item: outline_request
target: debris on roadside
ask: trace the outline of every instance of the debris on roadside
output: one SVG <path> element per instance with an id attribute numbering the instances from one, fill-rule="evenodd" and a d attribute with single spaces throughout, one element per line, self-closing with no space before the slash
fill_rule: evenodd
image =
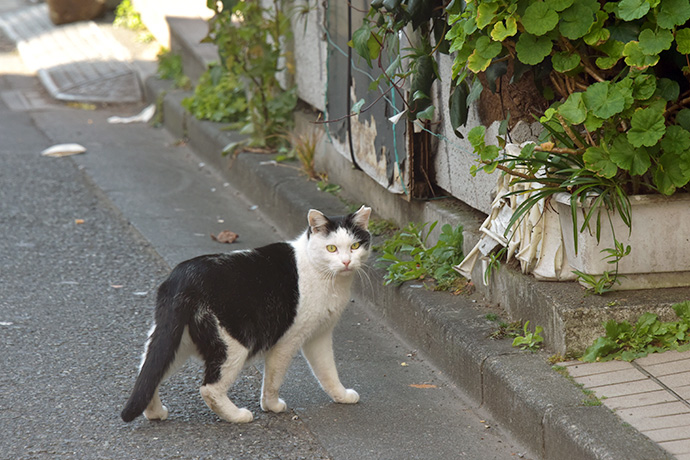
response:
<path id="1" fill-rule="evenodd" d="M 41 156 L 54 157 L 61 157 L 79 154 L 86 152 L 86 148 L 80 144 L 74 143 L 66 143 L 62 144 L 57 144 L 45 149 L 41 152 Z"/>
<path id="2" fill-rule="evenodd" d="M 239 235 L 231 231 L 227 230 L 223 230 L 217 235 L 211 234 L 210 237 L 216 242 L 229 244 L 234 242 L 239 236 Z"/>

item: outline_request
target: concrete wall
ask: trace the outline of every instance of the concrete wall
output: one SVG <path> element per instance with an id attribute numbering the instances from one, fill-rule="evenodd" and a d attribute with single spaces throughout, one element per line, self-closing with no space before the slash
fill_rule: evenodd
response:
<path id="1" fill-rule="evenodd" d="M 306 0 L 295 0 L 294 5 L 295 9 L 310 4 L 308 15 L 296 15 L 292 17 L 293 25 L 295 65 L 295 80 L 300 98 L 315 108 L 323 112 L 325 111 L 325 94 L 327 82 L 326 64 L 327 58 L 327 42 L 325 38 L 324 27 L 325 16 L 323 5 L 319 2 L 316 8 L 313 3 Z"/>
<path id="2" fill-rule="evenodd" d="M 206 6 L 206 0 L 132 0 L 133 8 L 140 13 L 142 20 L 150 31 L 161 45 L 170 48 L 170 34 L 167 22 L 166 17 L 200 18 L 205 20 L 213 16 L 213 11 Z"/>
<path id="3" fill-rule="evenodd" d="M 436 83 L 436 103 L 441 139 L 437 144 L 437 150 L 434 161 L 435 177 L 436 183 L 450 194 L 472 207 L 485 213 L 489 213 L 491 201 L 491 193 L 497 180 L 495 176 L 482 173 L 473 178 L 470 174 L 470 167 L 476 162 L 470 143 L 453 135 L 448 116 L 448 100 L 452 60 L 447 56 L 441 56 L 439 68 L 443 80 Z M 323 2 L 319 2 L 315 5 L 311 1 L 311 10 L 305 18 L 293 19 L 296 81 L 300 98 L 320 111 L 324 111 L 325 91 L 328 83 L 326 61 L 329 45 L 326 39 L 325 19 L 326 15 Z M 349 159 L 349 153 L 344 145 L 334 145 L 330 152 L 336 152 Z M 466 132 L 479 123 L 476 110 L 472 110 Z M 487 139 L 493 139 L 497 132 L 497 123 L 488 129 Z M 388 120 L 376 120 L 377 123 L 388 123 Z M 301 0 L 295 4 L 304 4 L 305 0 Z"/>

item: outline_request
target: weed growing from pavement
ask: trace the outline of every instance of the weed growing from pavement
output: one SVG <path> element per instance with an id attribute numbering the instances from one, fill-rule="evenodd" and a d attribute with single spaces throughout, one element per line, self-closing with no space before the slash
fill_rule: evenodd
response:
<path id="1" fill-rule="evenodd" d="M 411 223 L 406 227 L 384 241 L 382 245 L 376 248 L 382 252 L 378 260 L 386 267 L 387 273 L 384 278 L 386 284 L 393 284 L 398 285 L 410 280 L 432 280 L 436 283 L 432 287 L 437 290 L 459 289 L 458 282 L 464 280 L 453 268 L 463 260 L 463 226 L 454 228 L 449 224 L 444 224 L 441 228 L 441 233 L 436 244 L 431 247 L 428 242 L 429 236 L 437 225 L 437 221 L 430 224 L 426 223 L 422 224 Z"/>
<path id="2" fill-rule="evenodd" d="M 543 327 L 537 325 L 533 333 L 529 329 L 530 321 L 526 321 L 523 327 L 523 335 L 517 334 L 514 338 L 512 345 L 514 347 L 518 347 L 523 350 L 527 350 L 533 352 L 541 348 L 544 338 L 540 335 L 543 331 Z"/>
<path id="3" fill-rule="evenodd" d="M 395 223 L 389 220 L 374 218 L 376 219 L 370 219 L 369 228 L 370 233 L 374 236 L 387 236 L 389 237 L 399 230 L 399 229 Z"/>
<path id="4" fill-rule="evenodd" d="M 592 345 L 587 349 L 581 359 L 586 362 L 603 361 L 609 361 L 615 359 L 629 361 L 646 356 L 651 353 L 673 350 L 683 351 L 690 350 L 690 301 L 674 304 L 672 307 L 679 319 L 677 321 L 661 322 L 656 314 L 647 312 L 641 315 L 634 326 L 627 321 L 608 320 L 604 325 L 605 335 L 596 339 Z"/>
<path id="5" fill-rule="evenodd" d="M 310 130 L 309 131 L 300 133 L 292 132 L 282 136 L 287 142 L 289 147 L 285 146 L 276 158 L 276 161 L 289 161 L 294 160 L 299 162 L 301 170 L 312 180 L 323 180 L 323 175 L 318 173 L 315 168 L 315 160 L 317 149 L 324 131 Z"/>
<path id="6" fill-rule="evenodd" d="M 183 99 L 182 106 L 190 112 L 197 119 L 228 123 L 239 123 L 246 118 L 247 104 L 245 93 L 237 77 L 227 72 L 220 65 L 211 65 L 200 78 L 192 96 Z"/>
<path id="7" fill-rule="evenodd" d="M 157 56 L 158 65 L 156 74 L 159 79 L 168 80 L 172 80 L 176 88 L 188 89 L 190 86 L 190 79 L 183 72 L 182 56 L 167 49 L 162 46 Z"/>
<path id="8" fill-rule="evenodd" d="M 534 352 L 541 348 L 544 339 L 541 335 L 544 329 L 540 326 L 536 326 L 534 332 L 529 330 L 530 321 L 525 322 L 523 325 L 521 321 L 516 321 L 509 323 L 501 321 L 496 314 L 488 314 L 484 317 L 489 321 L 497 323 L 497 329 L 488 336 L 493 339 L 513 338 L 512 346 L 525 350 Z"/>

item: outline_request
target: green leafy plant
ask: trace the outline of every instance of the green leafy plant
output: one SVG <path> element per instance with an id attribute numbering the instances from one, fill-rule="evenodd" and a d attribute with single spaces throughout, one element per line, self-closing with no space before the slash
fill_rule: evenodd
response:
<path id="1" fill-rule="evenodd" d="M 374 236 L 379 236 L 384 235 L 391 236 L 400 229 L 397 226 L 393 221 L 383 219 L 375 218 L 370 220 L 369 225 L 369 229 L 370 233 Z"/>
<path id="2" fill-rule="evenodd" d="M 245 93 L 245 111 L 241 126 L 241 132 L 250 136 L 250 147 L 276 147 L 285 141 L 281 134 L 291 130 L 292 123 L 292 114 L 297 102 L 296 89 L 294 85 L 284 89 L 280 82 L 277 73 L 285 70 L 289 74 L 293 72 L 291 58 L 283 49 L 282 44 L 290 39 L 291 29 L 289 17 L 284 13 L 284 0 L 274 0 L 270 8 L 263 6 L 259 0 L 223 0 L 218 2 L 209 0 L 207 6 L 215 11 L 215 16 L 209 20 L 209 32 L 204 41 L 213 43 L 218 47 L 220 66 L 228 76 L 224 78 L 235 85 L 232 92 L 241 91 Z"/>
<path id="3" fill-rule="evenodd" d="M 514 215 L 511 225 L 526 215 L 531 207 L 559 192 L 570 193 L 575 235 L 588 229 L 600 237 L 601 226 L 614 216 L 631 226 L 630 194 L 647 193 L 671 194 L 677 191 L 689 192 L 690 168 L 690 30 L 685 26 L 690 17 L 690 3 L 678 0 L 581 1 L 565 0 L 500 0 L 439 2 L 432 0 L 374 0 L 363 25 L 354 33 L 350 46 L 372 66 L 377 65 L 383 74 L 372 86 L 385 82 L 403 96 L 411 119 L 428 119 L 434 112 L 429 90 L 438 77 L 438 53 L 453 53 L 449 102 L 449 120 L 455 134 L 462 137 L 458 129 L 466 124 L 470 107 L 485 90 L 504 91 L 499 85 L 503 78 L 515 83 L 531 78 L 537 90 L 534 96 L 550 101 L 550 108 L 534 115 L 544 128 L 538 143 L 525 146 L 518 155 L 510 155 L 503 149 L 508 139 L 505 129 L 496 143 L 485 143 L 485 127 L 478 126 L 466 134 L 479 160 L 472 172 L 501 170 L 519 182 L 533 183 L 535 188 Z M 604 292 L 616 284 L 616 268 L 603 278 L 594 280 L 594 290 Z M 399 37 L 403 34 L 412 45 L 400 50 Z M 391 64 L 384 67 L 382 57 L 387 49 Z M 577 204 L 588 204 L 580 218 Z M 402 83 L 408 83 L 410 91 L 402 95 Z M 406 60 L 411 63 L 405 67 L 400 64 Z"/>
<path id="4" fill-rule="evenodd" d="M 213 65 L 201 76 L 192 96 L 183 99 L 182 104 L 192 115 L 199 119 L 217 122 L 240 123 L 246 118 L 247 100 L 238 79 L 230 73 L 225 71 L 221 66 Z"/>
<path id="5" fill-rule="evenodd" d="M 138 34 L 137 39 L 141 42 L 147 43 L 153 41 L 155 38 L 148 30 L 141 18 L 140 14 L 135 9 L 130 0 L 122 0 L 115 9 L 115 18 L 113 22 L 114 26 L 128 29 L 139 33 Z"/>
<path id="6" fill-rule="evenodd" d="M 283 148 L 283 152 L 276 157 L 276 161 L 289 161 L 293 160 L 299 162 L 301 171 L 305 173 L 311 180 L 322 180 L 322 175 L 317 172 L 315 168 L 315 160 L 317 149 L 323 133 L 322 131 L 312 130 L 304 132 L 292 132 L 283 136 L 287 140 L 288 144 Z"/>
<path id="7" fill-rule="evenodd" d="M 142 31 L 147 29 L 143 22 L 139 13 L 134 8 L 130 0 L 122 0 L 115 9 L 115 18 L 112 24 L 117 27 L 121 27 L 136 31 Z"/>
<path id="8" fill-rule="evenodd" d="M 484 274 L 484 279 L 487 284 L 489 282 L 494 272 L 500 271 L 501 263 L 501 258 L 507 253 L 507 249 L 508 248 L 504 247 L 499 250 L 489 255 L 489 259 Z"/>
<path id="9" fill-rule="evenodd" d="M 435 52 L 448 53 L 448 41 L 443 38 L 447 28 L 447 12 L 443 2 L 436 0 L 374 0 L 362 26 L 353 33 L 349 44 L 367 63 L 371 67 L 377 66 L 381 71 L 380 76 L 371 83 L 370 90 L 376 89 L 382 84 L 395 89 L 405 105 L 408 116 L 411 120 L 429 120 L 433 118 L 435 110 L 432 100 L 432 83 L 440 78 L 437 61 L 435 57 Z M 409 28 L 413 31 L 415 38 L 407 41 L 407 45 L 401 47 L 400 36 L 408 34 Z M 362 100 L 353 107 L 352 113 L 358 113 L 364 101 Z M 403 92 L 404 83 L 409 82 L 409 95 Z M 463 2 L 449 2 L 457 8 Z M 408 63 L 404 68 L 402 62 Z"/>
<path id="10" fill-rule="evenodd" d="M 672 194 L 678 190 L 687 191 L 690 178 L 690 102 L 688 58 L 690 51 L 690 30 L 684 26 L 690 15 L 690 4 L 674 0 L 606 2 L 542 1 L 508 1 L 468 2 L 462 12 L 449 17 L 450 29 L 446 36 L 455 55 L 452 74 L 456 85 L 465 85 L 465 92 L 483 85 L 478 77 L 481 73 L 490 82 L 512 71 L 513 82 L 528 75 L 544 78 L 536 84 L 553 104 L 538 118 L 545 130 L 537 144 L 524 147 L 519 155 L 505 155 L 502 150 L 506 140 L 500 139 L 497 146 L 484 143 L 484 127 L 473 128 L 468 135 L 480 162 L 473 170 L 491 172 L 499 169 L 514 176 L 516 182 L 532 182 L 538 187 L 518 209 L 514 218 L 519 219 L 538 201 L 560 192 L 570 193 L 575 235 L 593 227 L 598 239 L 602 223 L 616 215 L 630 228 L 632 222 L 628 195 L 644 193 Z M 577 274 L 597 292 L 604 292 L 615 286 L 617 268 L 594 280 Z M 611 255 L 615 264 L 630 251 L 622 248 L 615 236 Z M 589 203 L 581 226 L 577 225 L 578 203 Z"/>
<path id="11" fill-rule="evenodd" d="M 461 262 L 464 257 L 463 252 L 463 229 L 461 225 L 454 229 L 450 224 L 444 224 L 441 228 L 441 233 L 436 244 L 431 247 L 428 242 L 429 236 L 439 222 L 419 224 L 412 223 L 385 241 L 380 247 L 382 254 L 379 259 L 387 268 L 387 273 L 385 277 L 385 284 L 400 284 L 406 281 L 431 279 L 435 280 L 436 289 L 443 290 L 450 289 L 461 276 L 452 268 Z"/>
<path id="12" fill-rule="evenodd" d="M 177 88 L 187 89 L 190 85 L 190 80 L 184 73 L 181 55 L 175 53 L 168 49 L 162 47 L 157 55 L 158 66 L 157 69 L 157 78 L 165 80 L 172 80 Z"/>
<path id="13" fill-rule="evenodd" d="M 614 239 L 614 248 L 605 248 L 600 252 L 608 254 L 604 259 L 610 264 L 614 264 L 614 269 L 604 271 L 601 276 L 595 276 L 576 270 L 572 271 L 578 278 L 580 282 L 585 284 L 592 293 L 599 295 L 609 292 L 616 283 L 620 284 L 618 272 L 618 265 L 621 259 L 630 253 L 631 249 L 630 245 L 626 246 Z"/>
<path id="14" fill-rule="evenodd" d="M 529 327 L 530 321 L 526 321 L 523 327 L 523 334 L 515 336 L 511 346 L 518 347 L 523 350 L 535 351 L 540 348 L 544 340 L 540 334 L 544 331 L 542 326 L 536 326 L 534 332 L 529 331 Z"/>
<path id="15" fill-rule="evenodd" d="M 605 335 L 596 339 L 592 345 L 588 347 L 581 359 L 586 362 L 603 361 L 609 361 L 615 359 L 630 361 L 657 352 L 674 349 L 681 351 L 690 349 L 690 302 L 686 301 L 672 306 L 679 319 L 677 321 L 661 322 L 656 314 L 646 313 L 641 315 L 634 326 L 627 321 L 608 320 L 604 325 Z"/>
<path id="16" fill-rule="evenodd" d="M 516 321 L 509 323 L 502 321 L 495 315 L 491 316 L 487 315 L 486 320 L 497 322 L 497 329 L 492 332 L 489 337 L 496 340 L 503 339 L 508 337 L 515 338 L 522 329 L 522 324 L 520 321 Z"/>

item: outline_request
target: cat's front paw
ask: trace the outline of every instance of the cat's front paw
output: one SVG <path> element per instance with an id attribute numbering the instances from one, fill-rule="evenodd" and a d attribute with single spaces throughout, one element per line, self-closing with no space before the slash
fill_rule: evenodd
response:
<path id="1" fill-rule="evenodd" d="M 266 398 L 262 398 L 261 405 L 262 410 L 266 411 L 266 412 L 270 411 L 275 413 L 279 413 L 283 412 L 287 410 L 287 405 L 284 400 L 280 398 L 276 398 L 272 400 Z"/>
<path id="2" fill-rule="evenodd" d="M 354 404 L 358 402 L 360 398 L 358 393 L 353 389 L 346 389 L 344 395 L 334 398 L 336 403 L 349 404 Z"/>

